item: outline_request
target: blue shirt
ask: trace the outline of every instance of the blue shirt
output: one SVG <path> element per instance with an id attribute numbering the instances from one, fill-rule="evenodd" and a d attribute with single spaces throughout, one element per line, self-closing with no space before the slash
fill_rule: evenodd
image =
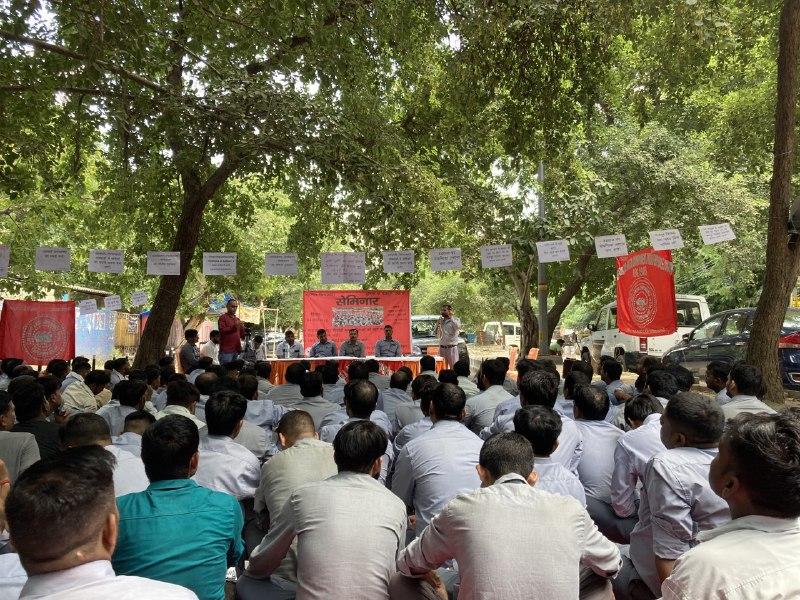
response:
<path id="1" fill-rule="evenodd" d="M 241 507 L 233 496 L 201 487 L 189 479 L 154 481 L 145 491 L 126 495 L 117 499 L 120 516 L 118 541 L 112 560 L 114 571 L 119 575 L 134 575 L 180 585 L 190 589 L 202 600 L 224 600 L 227 568 L 236 564 L 243 555 L 244 547 L 242 539 L 243 517 Z"/>

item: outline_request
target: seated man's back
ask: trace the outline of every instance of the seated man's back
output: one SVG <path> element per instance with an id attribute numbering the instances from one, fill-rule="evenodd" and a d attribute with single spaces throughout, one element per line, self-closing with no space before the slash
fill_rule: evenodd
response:
<path id="1" fill-rule="evenodd" d="M 405 542 L 406 513 L 404 504 L 373 478 L 380 469 L 380 458 L 388 441 L 387 436 L 373 422 L 360 420 L 346 425 L 339 433 L 334 443 L 338 474 L 324 481 L 310 483 L 296 489 L 262 543 L 251 555 L 247 573 L 256 576 L 265 576 L 274 572 L 297 537 L 297 558 L 298 598 L 345 598 L 353 600 L 388 600 L 388 583 L 394 572 L 397 553 Z"/>
<path id="2" fill-rule="evenodd" d="M 118 573 L 138 575 L 182 585 L 192 590 L 203 600 L 224 600 L 227 568 L 237 564 L 243 552 L 242 538 L 243 516 L 239 503 L 232 496 L 200 487 L 189 478 L 196 472 L 198 463 L 199 432 L 193 421 L 180 415 L 170 415 L 162 418 L 144 433 L 142 443 L 142 458 L 151 484 L 146 491 L 125 496 L 118 500 L 120 527 L 118 545 L 113 557 L 113 564 Z"/>

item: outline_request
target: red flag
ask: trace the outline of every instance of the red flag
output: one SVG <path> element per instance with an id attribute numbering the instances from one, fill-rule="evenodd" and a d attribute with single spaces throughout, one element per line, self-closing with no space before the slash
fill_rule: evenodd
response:
<path id="1" fill-rule="evenodd" d="M 639 337 L 653 337 L 672 334 L 677 330 L 677 315 L 674 276 L 674 269 L 670 250 L 655 251 L 650 248 L 629 255 L 617 258 L 617 321 L 619 330 L 624 333 Z"/>
<path id="2" fill-rule="evenodd" d="M 50 360 L 58 358 L 68 360 L 75 356 L 75 301 L 64 302 L 58 301 L 51 302 L 4 300 L 0 318 L 0 358 L 20 358 L 28 365 L 46 365 Z"/>

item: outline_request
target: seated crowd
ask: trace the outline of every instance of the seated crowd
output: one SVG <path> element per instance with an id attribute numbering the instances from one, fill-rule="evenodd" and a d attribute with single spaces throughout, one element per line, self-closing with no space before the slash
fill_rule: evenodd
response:
<path id="1" fill-rule="evenodd" d="M 234 592 L 240 600 L 341 599 L 578 599 L 774 599 L 800 596 L 800 409 L 774 410 L 760 400 L 761 374 L 754 365 L 710 363 L 705 381 L 713 396 L 693 391 L 694 377 L 685 369 L 643 359 L 635 386 L 624 384 L 619 361 L 603 358 L 597 380 L 591 364 L 573 362 L 563 377 L 550 360 L 521 359 L 512 378 L 507 359 L 485 359 L 473 380 L 468 360 L 438 373 L 432 357 L 423 357 L 417 377 L 405 366 L 387 376 L 376 361 L 352 361 L 343 375 L 333 360 L 314 368 L 302 360 L 287 367 L 285 384 L 272 385 L 269 362 L 216 364 L 205 355 L 188 375 L 176 374 L 170 358 L 139 371 L 120 358 L 95 371 L 88 360 L 52 361 L 41 375 L 15 358 L 0 363 L 0 598 L 223 600 Z"/>

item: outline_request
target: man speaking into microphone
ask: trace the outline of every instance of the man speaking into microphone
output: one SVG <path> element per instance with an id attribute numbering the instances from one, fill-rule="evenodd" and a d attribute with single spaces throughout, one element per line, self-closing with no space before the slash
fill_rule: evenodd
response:
<path id="1" fill-rule="evenodd" d="M 449 303 L 442 306 L 441 316 L 437 323 L 436 330 L 436 334 L 440 341 L 440 354 L 444 360 L 446 369 L 452 369 L 454 364 L 459 360 L 460 322 L 457 318 L 453 316 L 452 306 Z"/>
<path id="2" fill-rule="evenodd" d="M 241 342 L 245 336 L 245 330 L 244 326 L 236 314 L 239 304 L 236 299 L 232 298 L 226 302 L 226 313 L 220 316 L 218 320 L 218 329 L 220 334 L 219 351 L 219 364 L 224 365 L 236 359 L 241 351 Z"/>

